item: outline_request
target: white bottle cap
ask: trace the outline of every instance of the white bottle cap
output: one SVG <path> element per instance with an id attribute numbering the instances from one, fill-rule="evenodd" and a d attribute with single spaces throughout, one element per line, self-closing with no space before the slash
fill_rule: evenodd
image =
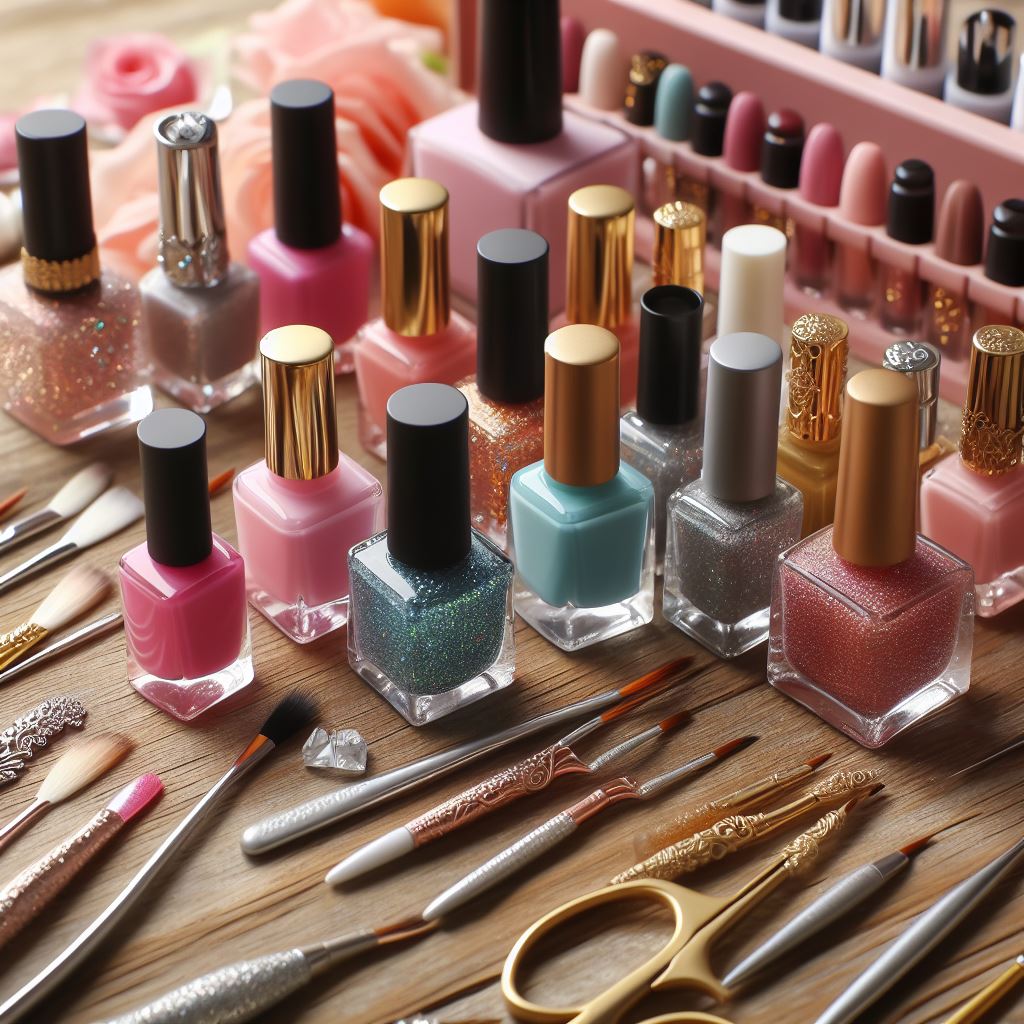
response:
<path id="1" fill-rule="evenodd" d="M 750 332 L 766 335 L 782 347 L 786 339 L 784 327 L 784 290 L 787 240 L 783 232 L 771 226 L 749 224 L 731 228 L 721 239 L 721 261 L 717 333 L 719 337 L 735 333 Z"/>

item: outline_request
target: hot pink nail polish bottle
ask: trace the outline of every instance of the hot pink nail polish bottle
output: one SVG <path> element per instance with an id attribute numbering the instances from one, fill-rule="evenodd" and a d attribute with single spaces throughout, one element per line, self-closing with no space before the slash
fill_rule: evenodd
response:
<path id="1" fill-rule="evenodd" d="M 265 336 L 260 345 L 264 401 L 266 458 L 242 471 L 235 479 L 233 492 L 239 549 L 244 557 L 249 602 L 296 643 L 307 643 L 344 625 L 348 618 L 349 594 L 348 549 L 384 529 L 383 490 L 374 476 L 338 450 L 333 365 L 334 348 L 330 335 L 316 327 L 294 325 L 276 329 Z"/>
<path id="2" fill-rule="evenodd" d="M 180 720 L 191 720 L 250 684 L 254 677 L 247 613 L 243 560 L 236 550 L 211 530 L 206 454 L 206 427 L 202 418 L 186 409 L 168 408 L 151 413 L 138 426 L 146 516 L 147 540 L 123 555 L 118 567 L 128 653 L 129 682 L 144 698 Z"/>
<path id="3" fill-rule="evenodd" d="M 552 311 L 562 310 L 565 299 L 566 222 L 565 205 L 571 192 L 593 182 L 615 183 L 635 195 L 639 186 L 639 156 L 636 143 L 616 128 L 563 110 L 559 0 L 482 0 L 477 100 L 452 109 L 412 128 L 409 139 L 413 173 L 443 182 L 452 192 L 452 286 L 459 295 L 476 302 L 475 244 L 481 235 L 501 228 L 520 227 L 536 231 L 548 240 L 551 250 L 549 300 Z M 625 79 L 618 85 L 620 101 L 626 90 Z"/>
<path id="4" fill-rule="evenodd" d="M 275 225 L 254 237 L 249 244 L 248 262 L 260 277 L 260 334 L 292 324 L 307 324 L 321 328 L 335 340 L 336 372 L 350 372 L 353 368 L 351 348 L 356 331 L 367 321 L 375 244 L 367 233 L 342 221 L 336 143 L 334 93 L 327 84 L 312 80 L 291 80 L 276 85 L 271 93 Z"/>

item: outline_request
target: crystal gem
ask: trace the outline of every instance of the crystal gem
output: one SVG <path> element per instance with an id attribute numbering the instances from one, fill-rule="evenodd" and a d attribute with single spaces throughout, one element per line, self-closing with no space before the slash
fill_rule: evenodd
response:
<path id="1" fill-rule="evenodd" d="M 365 771 L 367 759 L 367 745 L 360 733 L 352 729 L 342 729 L 329 732 L 321 727 L 316 727 L 302 748 L 303 763 L 308 767 L 337 770 L 343 772 L 358 774 Z"/>

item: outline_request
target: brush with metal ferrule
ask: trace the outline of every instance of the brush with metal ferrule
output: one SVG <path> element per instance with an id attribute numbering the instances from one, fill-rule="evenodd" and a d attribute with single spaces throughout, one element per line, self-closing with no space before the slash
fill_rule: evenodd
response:
<path id="1" fill-rule="evenodd" d="M 117 610 L 94 620 L 27 656 L 19 659 L 0 672 L 0 686 L 30 670 L 109 632 L 123 624 L 123 614 Z"/>
<path id="2" fill-rule="evenodd" d="M 1024 980 L 1024 953 L 1021 953 L 1008 968 L 973 997 L 944 1022 L 944 1024 L 973 1024 L 989 1014 L 992 1009 Z"/>

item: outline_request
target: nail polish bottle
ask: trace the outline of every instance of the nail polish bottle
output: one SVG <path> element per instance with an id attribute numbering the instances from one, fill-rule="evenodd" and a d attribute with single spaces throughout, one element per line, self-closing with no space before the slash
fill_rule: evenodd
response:
<path id="1" fill-rule="evenodd" d="M 697 205 L 681 201 L 673 201 L 655 210 L 653 216 L 655 230 L 651 266 L 653 286 L 677 285 L 703 294 L 705 289 L 704 263 L 706 243 L 706 217 Z"/>
<path id="2" fill-rule="evenodd" d="M 822 209 L 821 227 L 801 221 L 795 223 L 792 236 L 792 271 L 796 284 L 809 296 L 820 298 L 831 286 L 834 261 L 834 244 L 827 235 L 823 219 L 825 210 L 836 208 L 839 202 L 844 161 L 843 140 L 834 126 L 823 122 L 813 126 L 808 134 L 800 166 L 798 187 L 800 198 Z"/>
<path id="3" fill-rule="evenodd" d="M 841 319 L 826 314 L 805 314 L 794 322 L 791 333 L 790 368 L 787 374 L 787 401 L 779 437 L 777 475 L 798 489 L 803 499 L 802 537 L 833 523 L 838 475 L 843 393 L 846 379 L 848 348 L 848 327 Z"/>
<path id="4" fill-rule="evenodd" d="M 859 142 L 850 151 L 842 176 L 838 209 L 838 220 L 865 227 L 875 227 L 885 223 L 887 196 L 887 173 L 884 155 L 877 143 Z M 869 319 L 877 305 L 877 265 L 869 247 L 869 236 L 865 233 L 847 238 L 837 236 L 835 252 L 835 292 L 837 301 L 844 311 L 860 319 Z"/>
<path id="5" fill-rule="evenodd" d="M 1018 65 L 1018 70 L 1011 111 L 1010 128 L 1019 131 L 1024 131 L 1024 74 L 1022 70 L 1024 66 L 1024 54 L 1022 54 Z"/>
<path id="6" fill-rule="evenodd" d="M 63 445 L 140 420 L 152 409 L 147 362 L 139 330 L 139 292 L 131 282 L 100 267 L 92 216 L 85 121 L 78 114 L 62 110 L 41 110 L 19 117 L 15 128 L 22 202 L 23 244 L 20 264 L 0 269 L 0 365 L 4 407 L 10 415 L 50 443 Z"/>
<path id="7" fill-rule="evenodd" d="M 946 21 L 948 5 L 947 0 L 888 0 L 881 65 L 881 75 L 908 88 L 941 98 L 946 72 Z"/>
<path id="8" fill-rule="evenodd" d="M 622 84 L 628 73 L 629 64 L 622 51 L 618 36 L 608 28 L 596 28 L 587 34 L 581 54 L 579 81 L 579 95 L 584 102 L 595 109 L 609 111 L 618 110 L 622 103 Z"/>
<path id="9" fill-rule="evenodd" d="M 710 82 L 700 87 L 696 95 L 692 113 L 689 137 L 690 148 L 694 154 L 705 157 L 722 157 L 726 123 L 733 96 L 730 88 L 722 82 Z M 677 198 L 698 206 L 704 212 L 706 220 L 706 234 L 709 241 L 713 241 L 717 236 L 715 232 L 718 218 L 718 192 L 709 182 L 683 173 L 677 179 Z"/>
<path id="10" fill-rule="evenodd" d="M 1004 124 L 1009 124 L 1013 102 L 1013 75 L 1015 59 L 1015 19 L 1002 10 L 984 9 L 970 15 L 964 22 L 959 35 L 957 65 L 947 73 L 944 92 L 945 101 L 966 110 Z"/>
<path id="11" fill-rule="evenodd" d="M 610 330 L 580 323 L 555 330 L 545 342 L 545 459 L 521 470 L 513 477 L 510 495 L 511 530 L 516 556 L 516 612 L 544 638 L 564 650 L 576 650 L 641 627 L 653 619 L 654 566 L 653 487 L 648 478 L 620 459 L 618 342 Z"/>
<path id="12" fill-rule="evenodd" d="M 769 32 L 813 49 L 818 49 L 821 28 L 822 0 L 768 0 L 765 17 L 765 28 Z"/>
<path id="13" fill-rule="evenodd" d="M 473 526 L 505 551 L 507 544 L 509 487 L 514 472 L 543 458 L 544 412 L 544 349 L 548 320 L 548 244 L 539 234 L 522 229 L 504 229 L 486 234 L 478 243 L 477 374 L 458 385 L 469 405 L 470 495 Z"/>
<path id="14" fill-rule="evenodd" d="M 413 127 L 409 137 L 412 173 L 443 182 L 451 190 L 452 284 L 457 294 L 473 302 L 476 298 L 475 244 L 481 235 L 505 227 L 531 228 L 546 238 L 551 248 L 549 307 L 557 312 L 565 302 L 566 202 L 572 191 L 592 182 L 608 182 L 637 195 L 639 162 L 637 144 L 616 127 L 563 110 L 558 0 L 482 0 L 480 8 L 480 38 L 477 100 L 453 108 Z M 622 108 L 625 69 L 619 62 L 615 40 L 610 57 L 614 72 L 612 108 Z M 590 57 L 588 40 L 581 65 L 581 86 Z"/>
<path id="15" fill-rule="evenodd" d="M 632 406 L 636 396 L 639 343 L 639 326 L 632 299 L 635 220 L 634 202 L 631 195 L 619 187 L 610 185 L 591 185 L 577 190 L 568 199 L 568 288 L 565 312 L 553 320 L 552 331 L 571 323 L 601 326 L 613 332 L 619 340 L 620 394 L 624 409 Z"/>
<path id="16" fill-rule="evenodd" d="M 711 7 L 714 12 L 726 16 L 753 26 L 763 28 L 765 23 L 766 7 L 764 0 L 712 0 Z"/>
<path id="17" fill-rule="evenodd" d="M 273 155 L 274 225 L 254 237 L 248 245 L 248 262 L 260 277 L 260 331 L 263 336 L 275 329 L 298 323 L 319 327 L 334 339 L 336 372 L 351 372 L 353 336 L 367 320 L 375 245 L 367 232 L 342 221 L 333 90 L 321 81 L 293 80 L 277 84 L 270 94 Z"/>
<path id="18" fill-rule="evenodd" d="M 578 91 L 582 53 L 587 33 L 585 27 L 577 18 L 570 16 L 561 16 L 560 23 L 562 81 L 562 93 L 574 93 Z"/>
<path id="19" fill-rule="evenodd" d="M 989 229 L 985 255 L 985 276 L 998 283 L 1013 288 L 1024 287 L 1024 198 L 1006 199 L 995 208 Z M 980 306 L 974 310 L 974 322 L 976 329 L 998 322 L 1004 317 L 995 315 L 997 311 Z"/>
<path id="20" fill-rule="evenodd" d="M 969 686 L 974 610 L 974 585 L 971 567 L 915 531 L 918 482 L 918 398 L 915 386 L 902 375 L 872 368 L 853 376 L 847 384 L 835 523 L 792 546 L 778 561 L 773 582 L 768 678 L 773 685 L 864 746 L 877 747 L 966 690 Z"/>
<path id="21" fill-rule="evenodd" d="M 689 68 L 679 64 L 668 64 L 660 75 L 654 100 L 653 126 L 657 136 L 677 143 L 689 139 L 693 105 L 693 79 Z M 665 159 L 647 155 L 643 162 L 645 209 L 649 212 L 677 199 L 680 187 L 680 178 L 674 155 L 670 151 Z"/>
<path id="22" fill-rule="evenodd" d="M 138 427 L 147 533 L 146 541 L 127 552 L 119 562 L 119 580 L 123 605 L 130 683 L 145 699 L 178 719 L 189 721 L 250 684 L 254 677 L 247 613 L 243 559 L 236 550 L 211 530 L 206 453 L 206 423 L 193 412 L 168 407 L 149 414 Z"/>
<path id="23" fill-rule="evenodd" d="M 776 475 L 778 416 L 782 371 L 782 351 L 774 340 L 762 334 L 742 333 L 719 336 L 709 354 L 702 475 L 669 497 L 663 609 L 665 619 L 721 657 L 734 657 L 762 642 L 768 636 L 768 611 L 772 571 L 779 554 L 799 539 L 803 511 L 800 491 Z"/>
<path id="24" fill-rule="evenodd" d="M 787 241 L 784 233 L 771 226 L 747 224 L 732 229 L 722 238 L 717 333 L 719 337 L 737 333 L 754 333 L 766 335 L 781 346 L 787 338 L 784 323 L 784 293 Z"/>
<path id="25" fill-rule="evenodd" d="M 515 674 L 512 611 L 512 565 L 498 549 L 470 526 L 467 403 L 462 393 L 447 385 L 424 383 L 400 388 L 387 404 L 388 464 L 388 530 L 356 545 L 349 553 L 351 598 L 347 654 L 352 668 L 415 726 L 430 722 L 510 684 Z"/>
<path id="26" fill-rule="evenodd" d="M 794 111 L 787 108 L 770 113 L 762 140 L 760 160 L 760 175 L 765 183 L 779 189 L 791 190 L 797 188 L 800 178 L 800 170 L 805 140 L 803 119 Z M 783 232 L 790 241 L 794 237 L 794 226 L 792 219 L 784 214 L 754 205 L 752 219 L 754 223 L 767 224 Z"/>
<path id="27" fill-rule="evenodd" d="M 703 299 L 698 291 L 668 283 L 648 290 L 641 300 L 640 352 L 637 405 L 620 418 L 621 458 L 650 479 L 654 487 L 656 572 L 661 573 L 664 559 L 666 528 L 666 506 L 670 493 L 700 476 L 703 451 L 703 424 L 700 416 L 699 389 L 703 319 Z"/>
<path id="28" fill-rule="evenodd" d="M 886 0 L 861 0 L 857 3 L 851 3 L 847 0 L 824 0 L 819 48 L 822 53 L 841 61 L 876 73 L 880 71 L 886 6 Z"/>
<path id="29" fill-rule="evenodd" d="M 299 644 L 312 641 L 345 625 L 349 612 L 348 549 L 384 528 L 383 492 L 378 479 L 338 449 L 334 379 L 334 347 L 331 337 L 318 327 L 293 325 L 272 330 L 260 341 L 266 456 L 237 475 L 232 488 L 239 549 L 245 560 L 246 586 L 250 603 L 289 638 Z"/>
<path id="30" fill-rule="evenodd" d="M 763 105 L 759 97 L 753 92 L 743 91 L 733 97 L 726 116 L 722 156 L 724 164 L 731 170 L 744 174 L 756 171 L 760 168 L 762 142 L 766 127 L 766 118 Z M 729 229 L 750 223 L 752 212 L 749 201 L 743 191 L 731 191 L 721 187 L 717 199 L 717 218 L 714 231 L 715 237 L 722 238 Z"/>
<path id="31" fill-rule="evenodd" d="M 889 237 L 910 245 L 923 245 L 932 241 L 935 199 L 934 176 L 931 166 L 920 160 L 910 158 L 897 166 L 890 188 L 887 209 L 886 232 Z M 888 262 L 886 258 L 880 256 L 881 298 L 880 321 L 888 331 L 900 334 L 914 334 L 921 325 L 925 289 L 916 269 Z"/>
<path id="32" fill-rule="evenodd" d="M 423 178 L 403 178 L 390 182 L 380 190 L 381 300 L 382 316 L 365 324 L 358 333 L 353 352 L 358 387 L 360 440 L 367 452 L 386 458 L 386 405 L 392 393 L 407 385 L 423 382 L 452 384 L 472 374 L 475 368 L 475 327 L 459 313 L 450 309 L 448 251 L 448 194 L 442 184 Z"/>
<path id="33" fill-rule="evenodd" d="M 259 278 L 246 265 L 230 261 L 226 238 L 215 123 L 205 114 L 188 112 L 166 116 L 156 124 L 160 219 L 157 265 L 141 279 L 142 322 L 154 368 L 154 381 L 182 404 L 205 413 L 240 394 L 256 382 L 256 360 L 259 338 Z"/>
<path id="34" fill-rule="evenodd" d="M 627 78 L 624 106 L 624 116 L 628 122 L 638 126 L 650 126 L 654 124 L 655 106 L 655 99 L 661 77 L 668 64 L 667 58 L 661 53 L 645 50 L 633 54 L 630 59 L 630 66 Z"/>

